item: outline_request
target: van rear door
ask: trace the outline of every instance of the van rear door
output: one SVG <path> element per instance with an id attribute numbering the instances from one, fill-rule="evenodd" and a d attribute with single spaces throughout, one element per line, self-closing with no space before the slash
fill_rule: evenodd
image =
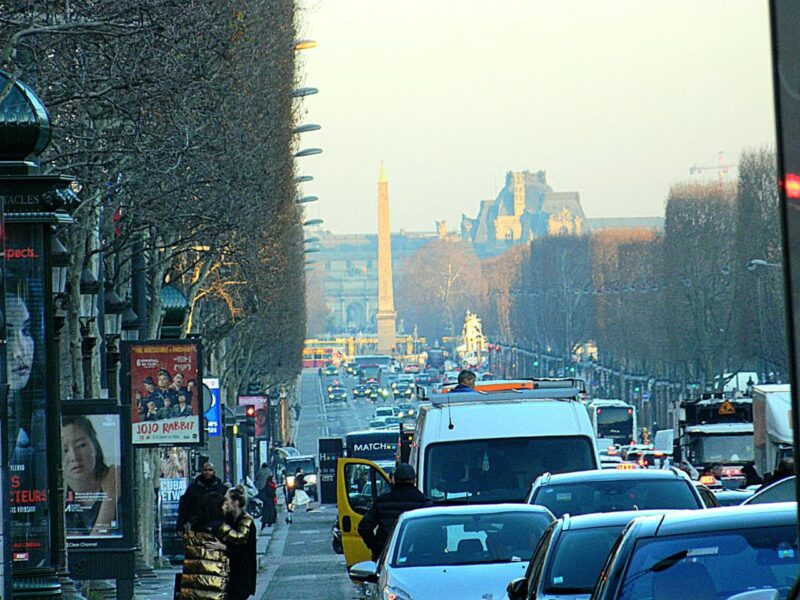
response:
<path id="1" fill-rule="evenodd" d="M 358 533 L 358 526 L 364 515 L 378 496 L 389 488 L 389 477 L 377 464 L 365 459 L 351 458 L 339 458 L 337 464 L 337 497 L 338 517 L 347 568 L 354 564 L 372 559 L 371 553 Z"/>

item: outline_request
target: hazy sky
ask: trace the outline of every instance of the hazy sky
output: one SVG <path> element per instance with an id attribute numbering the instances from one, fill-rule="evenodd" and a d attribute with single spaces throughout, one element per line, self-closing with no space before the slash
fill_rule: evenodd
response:
<path id="1" fill-rule="evenodd" d="M 299 171 L 316 177 L 302 191 L 321 197 L 306 213 L 324 219 L 326 227 L 337 233 L 376 231 L 376 182 L 381 159 L 385 161 L 390 190 L 392 230 L 434 230 L 433 221 L 446 219 L 451 230 L 458 230 L 462 212 L 475 217 L 481 199 L 495 198 L 508 170 L 544 170 L 554 191 L 579 191 L 586 216 L 660 216 L 670 184 L 690 178 L 691 165 L 716 166 L 718 151 L 725 151 L 725 162 L 736 162 L 743 148 L 775 144 L 767 0 L 305 0 L 303 37 L 316 39 L 319 47 L 300 53 L 304 85 L 320 88 L 320 94 L 305 99 L 306 122 L 320 124 L 323 130 L 301 135 L 300 147 L 322 147 L 322 155 L 299 159 Z M 716 170 L 708 170 L 703 177 L 717 178 Z"/>

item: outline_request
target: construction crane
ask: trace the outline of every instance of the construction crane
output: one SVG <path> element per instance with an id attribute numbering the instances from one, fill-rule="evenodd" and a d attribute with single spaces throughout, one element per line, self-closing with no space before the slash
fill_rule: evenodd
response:
<path id="1" fill-rule="evenodd" d="M 728 175 L 728 170 L 739 166 L 735 163 L 725 164 L 724 157 L 724 151 L 718 151 L 718 163 L 715 165 L 708 165 L 704 166 L 696 165 L 691 166 L 689 170 L 690 174 L 696 174 L 708 170 L 717 170 L 720 186 L 724 181 L 724 177 Z"/>

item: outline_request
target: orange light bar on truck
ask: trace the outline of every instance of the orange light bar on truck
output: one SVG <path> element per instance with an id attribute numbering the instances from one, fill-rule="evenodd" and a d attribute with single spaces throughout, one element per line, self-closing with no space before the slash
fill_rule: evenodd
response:
<path id="1" fill-rule="evenodd" d="M 474 387 L 474 391 L 487 393 L 529 389 L 534 389 L 534 382 L 530 380 L 494 380 L 485 382 L 477 382 Z M 442 393 L 448 393 L 458 384 L 449 384 L 442 388 Z"/>

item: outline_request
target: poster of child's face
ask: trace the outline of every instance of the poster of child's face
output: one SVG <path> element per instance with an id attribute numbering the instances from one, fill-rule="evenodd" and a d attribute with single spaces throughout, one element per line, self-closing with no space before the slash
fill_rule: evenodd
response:
<path id="1" fill-rule="evenodd" d="M 121 491 L 121 468 L 120 415 L 62 416 L 61 438 L 62 442 L 62 463 L 66 492 L 65 515 L 67 539 L 94 537 L 120 537 L 122 533 L 119 512 L 119 502 Z"/>

